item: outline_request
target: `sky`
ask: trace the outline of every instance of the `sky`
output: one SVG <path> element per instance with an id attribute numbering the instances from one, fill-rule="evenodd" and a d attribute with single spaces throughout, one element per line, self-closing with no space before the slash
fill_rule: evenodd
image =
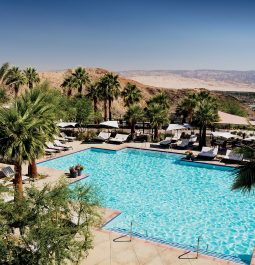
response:
<path id="1" fill-rule="evenodd" d="M 255 70 L 255 1 L 241 0 L 174 0 L 135 0 L 32 0 L 1 0 L 0 11 L 0 64 L 7 61 L 22 68 L 29 66 L 35 67 L 39 70 L 61 70 L 81 65 L 87 67 L 100 67 L 115 71 L 126 70 L 184 69 Z"/>

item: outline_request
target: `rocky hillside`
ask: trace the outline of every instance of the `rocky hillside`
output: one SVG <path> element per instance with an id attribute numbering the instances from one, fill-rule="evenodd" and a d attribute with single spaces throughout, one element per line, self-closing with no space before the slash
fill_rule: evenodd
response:
<path id="1" fill-rule="evenodd" d="M 167 89 L 156 86 L 149 85 L 145 85 L 137 81 L 131 79 L 120 74 L 119 78 L 122 90 L 128 82 L 138 85 L 136 86 L 142 91 L 143 99 L 141 103 L 144 107 L 147 100 L 158 92 L 163 91 L 168 95 L 172 103 L 171 106 L 172 111 L 174 111 L 177 105 L 182 99 L 184 97 L 190 93 L 201 89 L 203 88 L 177 89 Z M 59 71 L 41 72 L 40 75 L 41 80 L 47 80 L 51 85 L 57 89 L 61 89 L 60 86 L 64 78 L 72 72 L 72 68 L 67 70 Z M 99 68 L 86 68 L 86 70 L 89 74 L 92 81 L 96 81 L 103 75 L 109 71 Z M 125 113 L 125 109 L 123 107 L 123 102 L 121 98 L 114 102 L 113 107 L 113 113 L 115 117 L 119 117 L 119 115 L 123 115 Z M 235 101 L 237 100 L 231 97 L 222 95 L 215 92 L 211 92 L 220 99 L 224 101 L 227 97 L 228 98 Z M 83 91 L 86 93 L 86 90 Z"/>

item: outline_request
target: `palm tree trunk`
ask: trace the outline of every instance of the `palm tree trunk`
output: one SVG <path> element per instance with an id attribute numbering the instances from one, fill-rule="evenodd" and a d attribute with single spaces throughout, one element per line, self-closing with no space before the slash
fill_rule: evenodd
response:
<path id="1" fill-rule="evenodd" d="M 158 136 L 158 127 L 154 127 L 154 140 L 157 140 Z"/>
<path id="2" fill-rule="evenodd" d="M 95 114 L 98 110 L 97 105 L 97 99 L 95 96 L 93 100 L 94 102 L 94 112 Z"/>
<path id="3" fill-rule="evenodd" d="M 33 83 L 31 82 L 29 82 L 29 89 L 33 89 Z"/>
<path id="4" fill-rule="evenodd" d="M 14 87 L 15 97 L 16 99 L 18 97 L 19 87 L 15 85 Z"/>
<path id="5" fill-rule="evenodd" d="M 134 138 L 135 130 L 135 123 L 133 120 L 131 123 L 131 130 L 132 140 Z"/>
<path id="6" fill-rule="evenodd" d="M 109 99 L 109 120 L 113 120 L 112 119 L 111 107 L 112 103 L 111 105 L 112 101 L 113 100 Z"/>
<path id="7" fill-rule="evenodd" d="M 22 167 L 20 163 L 16 162 L 14 166 L 15 168 L 15 176 L 14 180 L 15 190 L 15 200 L 17 200 L 22 199 L 23 195 L 23 191 L 22 174 Z"/>
<path id="8" fill-rule="evenodd" d="M 29 164 L 28 169 L 28 175 L 32 178 L 36 178 L 38 175 L 37 166 L 35 160 L 34 160 Z"/>
<path id="9" fill-rule="evenodd" d="M 105 99 L 104 102 L 104 121 L 107 121 L 107 99 Z"/>
<path id="10" fill-rule="evenodd" d="M 72 89 L 68 89 L 67 94 L 67 95 L 69 98 L 72 94 Z"/>
<path id="11" fill-rule="evenodd" d="M 201 135 L 199 143 L 199 147 L 201 150 L 203 146 L 206 146 L 206 127 L 204 124 L 200 130 L 202 132 L 200 133 Z"/>
<path id="12" fill-rule="evenodd" d="M 82 85 L 80 85 L 78 89 L 78 92 L 81 96 L 82 92 Z"/>

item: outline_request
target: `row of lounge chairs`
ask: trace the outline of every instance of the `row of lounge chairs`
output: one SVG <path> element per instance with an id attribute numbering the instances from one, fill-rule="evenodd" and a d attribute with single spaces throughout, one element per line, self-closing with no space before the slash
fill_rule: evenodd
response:
<path id="1" fill-rule="evenodd" d="M 189 139 L 183 139 L 176 142 L 175 141 L 176 138 L 172 137 L 167 137 L 162 141 L 159 143 L 161 146 L 172 147 L 182 148 L 184 149 L 193 145 L 197 140 L 197 136 L 195 135 L 191 135 Z"/>
<path id="2" fill-rule="evenodd" d="M 213 159 L 218 155 L 218 146 L 216 147 L 212 147 L 214 148 L 208 147 L 203 147 L 201 151 L 198 155 L 198 158 L 202 158 Z M 222 157 L 222 160 L 232 161 L 237 162 L 241 162 L 243 159 L 243 154 L 235 152 L 234 150 L 227 150 L 225 156 Z"/>
<path id="3" fill-rule="evenodd" d="M 111 137 L 110 138 L 111 134 L 110 132 L 100 132 L 97 137 L 93 138 L 92 141 L 99 142 L 107 142 L 112 143 L 121 144 L 127 141 L 130 135 L 128 134 L 116 134 L 116 136 L 115 137 Z"/>
<path id="4" fill-rule="evenodd" d="M 15 174 L 14 170 L 9 166 L 2 168 L 0 171 L 1 176 L 0 181 L 0 185 L 9 186 L 7 185 L 12 185 L 13 183 L 13 181 Z M 30 178 L 27 176 L 22 176 L 22 180 L 24 184 L 25 182 L 30 181 Z"/>
<path id="5" fill-rule="evenodd" d="M 62 134 L 62 138 L 60 137 L 55 137 L 55 139 L 52 144 L 52 142 L 48 142 L 44 145 L 46 146 L 44 150 L 45 150 L 45 153 L 50 155 L 56 153 L 58 153 L 62 151 L 66 151 L 72 149 L 72 146 L 66 144 L 67 141 L 70 141 L 68 142 L 75 140 L 75 137 L 68 137 L 70 136 L 63 137 L 65 134 L 64 135 Z"/>

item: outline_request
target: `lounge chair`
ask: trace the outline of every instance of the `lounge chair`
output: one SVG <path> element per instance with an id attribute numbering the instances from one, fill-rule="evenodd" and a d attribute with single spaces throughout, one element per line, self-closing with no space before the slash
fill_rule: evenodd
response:
<path id="1" fill-rule="evenodd" d="M 159 143 L 160 145 L 165 146 L 169 146 L 170 145 L 172 141 L 172 137 L 167 137 Z"/>
<path id="2" fill-rule="evenodd" d="M 172 141 L 178 141 L 180 139 L 181 135 L 182 134 L 176 134 L 172 137 Z"/>
<path id="3" fill-rule="evenodd" d="M 48 148 L 44 148 L 44 150 L 46 154 L 46 155 L 50 155 L 58 153 L 58 151 L 54 149 Z"/>
<path id="4" fill-rule="evenodd" d="M 110 137 L 111 133 L 105 132 L 100 132 L 97 137 L 96 137 L 91 140 L 96 141 L 102 142 L 107 141 Z"/>
<path id="5" fill-rule="evenodd" d="M 46 147 L 50 149 L 52 149 L 58 151 L 58 152 L 66 150 L 62 147 L 54 146 L 54 144 L 49 142 L 44 144 L 46 145 Z"/>
<path id="6" fill-rule="evenodd" d="M 225 160 L 231 161 L 240 162 L 243 160 L 243 154 L 235 152 L 236 151 L 231 150 L 227 150 L 226 155 L 222 158 Z"/>
<path id="7" fill-rule="evenodd" d="M 72 149 L 72 146 L 67 145 L 62 143 L 58 140 L 54 140 L 54 144 L 56 147 L 60 147 L 65 149 L 66 150 Z"/>
<path id="8" fill-rule="evenodd" d="M 213 148 L 209 147 L 203 147 L 201 151 L 198 155 L 198 158 L 204 158 L 213 159 L 217 156 L 218 152 L 218 146 Z"/>
<path id="9" fill-rule="evenodd" d="M 192 144 L 194 144 L 197 140 L 197 136 L 195 135 L 191 135 L 189 139 L 189 143 Z"/>
<path id="10" fill-rule="evenodd" d="M 2 168 L 1 171 L 5 177 L 10 178 L 10 177 L 14 177 L 15 175 L 15 173 L 13 169 L 9 166 Z M 31 179 L 27 176 L 22 176 L 22 180 L 23 182 L 28 181 Z"/>
<path id="11" fill-rule="evenodd" d="M 60 135 L 65 139 L 69 141 L 73 141 L 76 140 L 76 137 L 67 136 L 64 132 L 61 132 Z"/>
<path id="12" fill-rule="evenodd" d="M 56 140 L 60 141 L 60 142 L 65 144 L 68 140 L 62 137 L 59 137 L 55 135 L 54 138 Z"/>
<path id="13" fill-rule="evenodd" d="M 5 192 L 1 194 L 0 199 L 1 199 L 6 203 L 13 201 L 14 201 L 14 196 L 9 194 Z"/>
<path id="14" fill-rule="evenodd" d="M 184 139 L 182 140 L 176 144 L 176 147 L 179 148 L 183 148 L 183 149 L 188 147 L 189 145 L 189 139 Z"/>
<path id="15" fill-rule="evenodd" d="M 126 142 L 129 136 L 130 135 L 122 134 L 115 134 L 117 135 L 113 138 L 109 138 L 109 142 L 111 143 L 115 143 L 120 144 Z"/>

